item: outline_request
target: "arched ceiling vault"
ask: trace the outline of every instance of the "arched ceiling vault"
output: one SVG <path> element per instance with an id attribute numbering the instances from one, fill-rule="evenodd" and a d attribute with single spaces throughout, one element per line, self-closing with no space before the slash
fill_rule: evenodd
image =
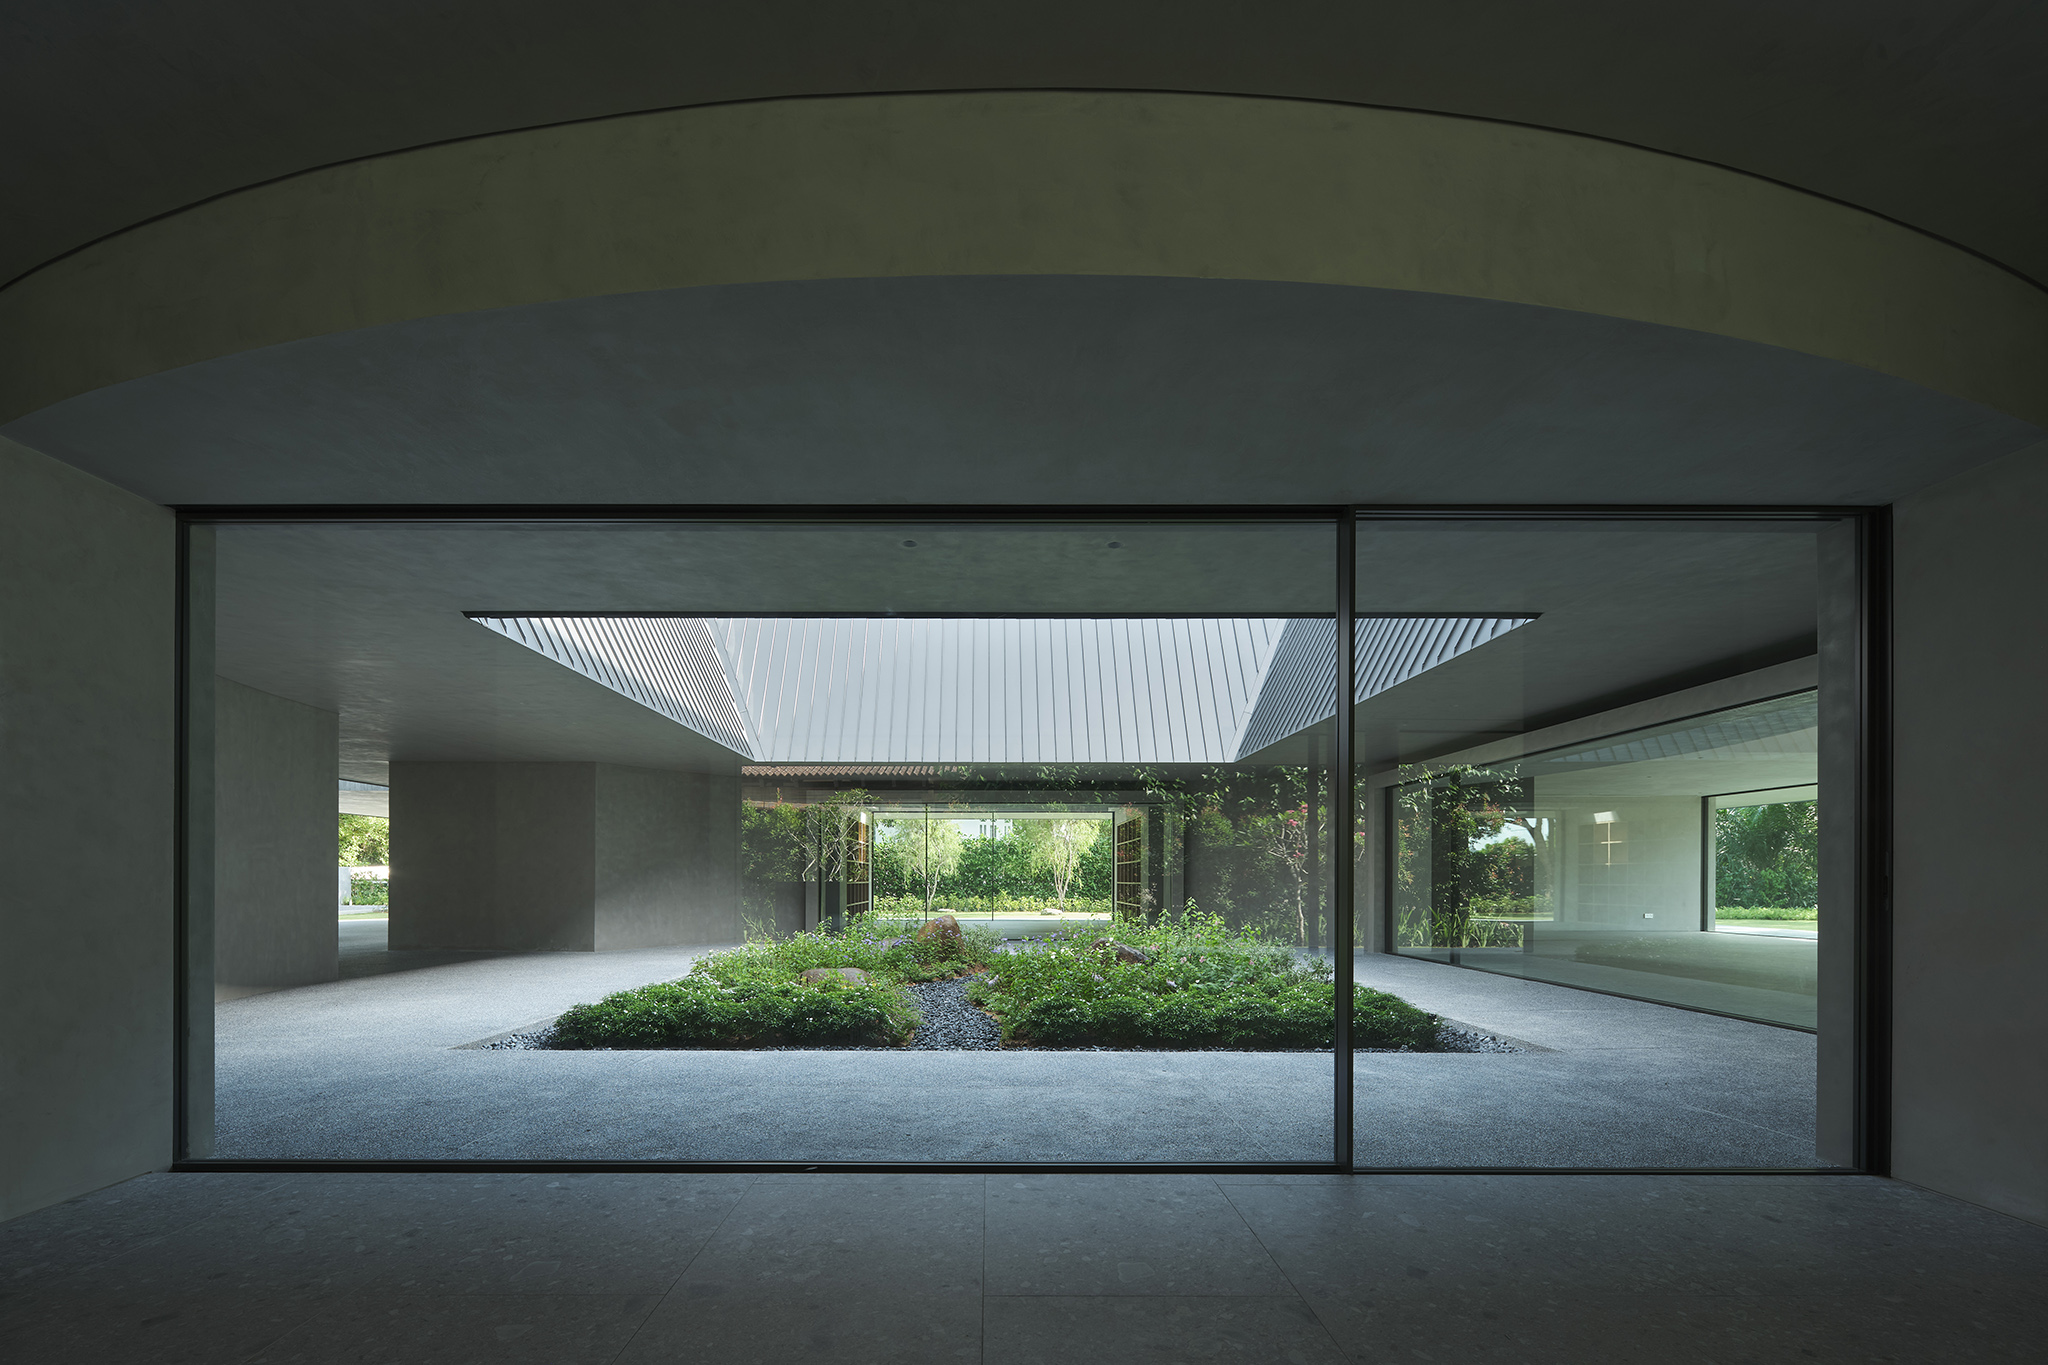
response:
<path id="1" fill-rule="evenodd" d="M 1738 173 L 1603 141 L 1485 121 L 1296 101 L 1191 95 L 1038 91 L 786 100 L 676 110 L 484 137 L 317 170 L 214 200 L 94 244 L 0 291 L 0 421 L 81 393 L 257 348 L 428 317 L 649 291 L 779 281 L 936 276 L 1135 276 L 1359 286 L 1534 305 L 1718 335 L 1854 364 L 2035 423 L 2048 420 L 2048 293 L 1977 257 L 1880 217 Z"/>
<path id="2" fill-rule="evenodd" d="M 1091 88 L 1214 92 L 1392 106 L 1556 128 L 1727 165 L 1879 212 L 2048 280 L 2048 6 L 2024 0 L 1941 6 L 1918 0 L 1711 0 L 1652 6 L 1636 0 L 1564 0 L 1538 5 L 1487 0 L 1036 0 L 1029 4 L 982 0 L 761 0 L 741 6 L 647 0 L 447 0 L 431 5 L 385 0 L 319 6 L 228 0 L 117 6 L 98 0 L 14 0 L 0 18 L 0 281 L 105 235 L 207 198 L 308 169 L 453 139 L 663 108 L 753 99 L 929 90 Z"/>

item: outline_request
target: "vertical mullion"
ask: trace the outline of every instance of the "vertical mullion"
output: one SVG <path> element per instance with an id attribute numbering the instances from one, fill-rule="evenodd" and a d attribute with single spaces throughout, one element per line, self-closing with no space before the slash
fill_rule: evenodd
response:
<path id="1" fill-rule="evenodd" d="M 1856 965 L 1855 1039 L 1857 1092 L 1854 1143 L 1858 1166 L 1872 1175 L 1892 1175 L 1893 922 L 1892 889 L 1892 664 L 1890 626 L 1892 615 L 1891 512 L 1882 508 L 1856 517 L 1856 799 L 1856 880 L 1854 934 Z"/>
<path id="2" fill-rule="evenodd" d="M 1339 513 L 1337 524 L 1336 583 L 1335 737 L 1331 792 L 1333 843 L 1330 862 L 1332 900 L 1331 933 L 1334 963 L 1334 1160 L 1340 1169 L 1349 1171 L 1354 1165 L 1352 1018 L 1353 1004 L 1355 859 L 1350 855 L 1356 827 L 1353 741 L 1355 676 L 1355 573 L 1356 509 L 1347 507 Z"/>

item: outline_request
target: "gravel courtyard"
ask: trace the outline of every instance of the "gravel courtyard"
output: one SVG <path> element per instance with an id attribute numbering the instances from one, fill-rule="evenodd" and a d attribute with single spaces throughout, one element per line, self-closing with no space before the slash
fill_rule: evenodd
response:
<path id="1" fill-rule="evenodd" d="M 224 1158 L 785 1160 L 792 1161 L 1327 1161 L 1332 1060 L 1328 1053 L 958 1051 L 578 1052 L 486 1049 L 475 1044 L 532 1026 L 580 1000 L 682 974 L 708 948 L 493 956 L 404 970 L 406 954 L 389 954 L 368 974 L 369 926 L 348 925 L 358 972 L 345 980 L 226 1002 L 217 1007 L 217 1155 Z M 1354 976 L 1465 1025 L 1520 1041 L 1524 1053 L 1361 1054 L 1356 1060 L 1357 1159 L 1373 1166 L 1812 1167 L 1814 1039 L 1808 1034 L 1418 961 L 1361 956 Z"/>

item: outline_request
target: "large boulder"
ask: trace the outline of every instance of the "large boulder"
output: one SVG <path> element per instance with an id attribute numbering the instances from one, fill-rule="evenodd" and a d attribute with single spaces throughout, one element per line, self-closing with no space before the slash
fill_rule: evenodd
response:
<path id="1" fill-rule="evenodd" d="M 927 921 L 918 930 L 915 937 L 920 941 L 939 941 L 949 945 L 956 945 L 962 941 L 962 930 L 956 918 L 951 913 L 942 913 Z"/>
<path id="2" fill-rule="evenodd" d="M 1106 938 L 1094 940 L 1093 947 L 1106 957 L 1116 962 L 1135 965 L 1148 963 L 1152 960 L 1148 954 L 1137 948 Z"/>
<path id="3" fill-rule="evenodd" d="M 867 985 L 871 979 L 868 973 L 861 969 L 850 967 L 828 968 L 821 967 L 805 970 L 799 978 L 807 984 L 817 985 L 831 982 L 854 986 Z"/>

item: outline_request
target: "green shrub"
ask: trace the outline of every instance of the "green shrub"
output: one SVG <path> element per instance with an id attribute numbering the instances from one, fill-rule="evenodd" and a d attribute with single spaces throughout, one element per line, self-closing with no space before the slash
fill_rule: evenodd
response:
<path id="1" fill-rule="evenodd" d="M 351 877 L 349 903 L 355 906 L 377 906 L 388 905 L 389 895 L 389 883 L 385 880 L 373 878 L 359 878 Z"/>
<path id="2" fill-rule="evenodd" d="M 1719 895 L 1729 901 L 1781 906 L 1812 906 L 1817 904 L 1819 836 L 1817 801 L 1729 807 L 1714 811 L 1715 878 Z"/>
<path id="3" fill-rule="evenodd" d="M 915 925 L 872 920 L 851 934 L 816 932 L 759 941 L 699 960 L 687 977 L 610 995 L 594 1004 L 574 1006 L 555 1021 L 557 1045 L 575 1048 L 747 1047 L 791 1043 L 902 1044 L 912 1035 L 920 1016 L 901 984 L 949 978 L 985 965 L 994 956 L 997 940 L 988 930 L 967 926 L 958 941 L 911 939 Z M 858 967 L 874 979 L 864 986 L 831 981 L 811 985 L 799 979 L 806 969 Z"/>
<path id="4" fill-rule="evenodd" d="M 811 968 L 855 967 L 891 981 L 939 980 L 988 965 L 996 957 L 999 940 L 987 927 L 966 923 L 959 941 L 915 938 L 923 920 L 899 920 L 870 914 L 843 934 L 822 930 L 776 939 L 759 939 L 738 950 L 713 955 L 696 964 L 692 973 L 705 973 L 732 984 L 748 981 L 774 982 L 790 979 Z"/>
<path id="5" fill-rule="evenodd" d="M 1816 922 L 1819 914 L 1817 907 L 1749 907 L 1717 906 L 1715 910 L 1716 920 L 1798 921 Z"/>
<path id="6" fill-rule="evenodd" d="M 1251 1050 L 1329 1046 L 1335 994 L 1328 962 L 1302 962 L 1289 949 L 1262 941 L 1255 931 L 1231 930 L 1217 917 L 1190 915 L 1142 934 L 1148 963 L 1122 963 L 1095 945 L 1099 931 L 1074 925 L 1053 935 L 1032 951 L 999 955 L 997 939 L 987 928 L 968 924 L 957 941 L 910 938 L 919 922 L 873 919 L 842 935 L 824 931 L 759 941 L 700 960 L 686 977 L 612 995 L 565 1012 L 555 1024 L 557 1045 L 574 1048 L 739 1047 L 810 1043 L 907 1043 L 920 1017 L 903 985 L 970 974 L 969 999 L 999 1017 L 1007 1040 L 1054 1046 L 1224 1047 Z M 1440 1020 L 1388 994 L 1357 988 L 1354 1033 L 1357 1047 L 1433 1048 Z M 873 978 L 865 985 L 799 980 L 809 968 L 859 967 Z"/>
<path id="7" fill-rule="evenodd" d="M 554 1032 L 558 1047 L 649 1049 L 688 1047 L 743 1047 L 793 1043 L 906 1043 L 917 1025 L 918 1012 L 898 986 L 879 982 L 861 986 L 834 982 L 812 985 L 797 981 L 728 983 L 712 975 L 693 972 L 689 977 L 613 994 L 594 1004 L 574 1006 L 557 1019 Z"/>
<path id="8" fill-rule="evenodd" d="M 1252 930 L 1232 930 L 1218 917 L 1194 915 L 1148 928 L 1140 937 L 1149 962 L 1123 963 L 1096 946 L 1094 931 L 1072 930 L 1053 935 L 1034 951 L 1003 956 L 995 971 L 971 981 L 968 998 L 1001 1019 L 1006 1040 L 1053 1046 L 1088 1045 L 1273 1049 L 1330 1046 L 1334 1019 L 1333 973 L 1327 961 L 1303 962 L 1286 948 L 1265 942 Z M 1361 1047 L 1434 1048 L 1441 1020 L 1383 992 L 1355 988 L 1354 1044 Z"/>
<path id="9" fill-rule="evenodd" d="M 338 864 L 344 866 L 383 866 L 389 864 L 389 818 L 344 812 L 338 815 Z"/>

